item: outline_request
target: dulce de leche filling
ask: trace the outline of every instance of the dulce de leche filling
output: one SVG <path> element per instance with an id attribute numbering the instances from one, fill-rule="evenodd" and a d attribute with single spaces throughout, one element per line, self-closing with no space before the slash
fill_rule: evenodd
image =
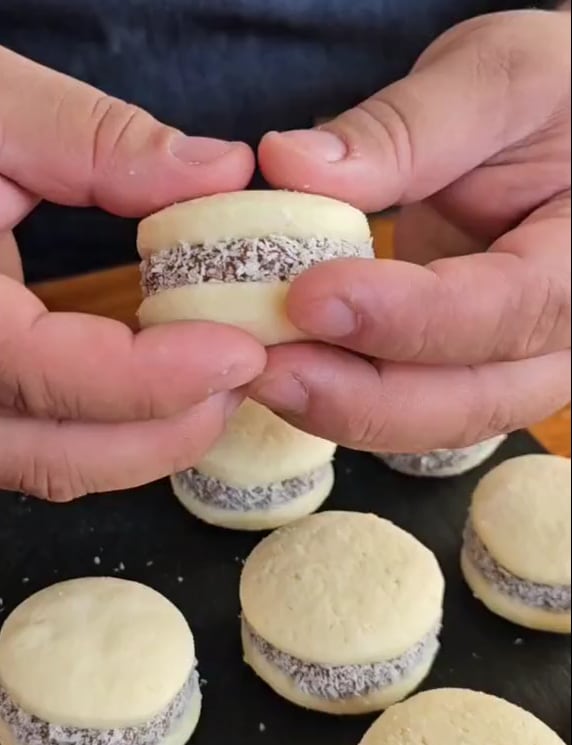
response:
<path id="1" fill-rule="evenodd" d="M 288 503 L 308 493 L 319 486 L 327 477 L 331 468 L 330 463 L 325 465 L 306 474 L 287 480 L 244 488 L 235 487 L 193 469 L 177 474 L 174 478 L 182 488 L 190 490 L 195 498 L 206 505 L 223 510 L 239 512 L 245 512 L 272 509 Z"/>
<path id="2" fill-rule="evenodd" d="M 502 594 L 531 608 L 558 613 L 569 613 L 571 609 L 571 585 L 548 585 L 526 580 L 516 576 L 500 565 L 494 558 L 478 535 L 470 519 L 465 529 L 464 538 L 464 550 L 471 563 L 487 582 Z"/>
<path id="3" fill-rule="evenodd" d="M 69 727 L 48 723 L 23 710 L 0 685 L 0 718 L 7 726 L 17 743 L 24 745 L 158 745 L 177 728 L 189 711 L 194 699 L 199 693 L 199 680 L 196 665 L 185 685 L 166 709 L 147 723 L 139 726 L 120 729 L 89 729 Z"/>
<path id="4" fill-rule="evenodd" d="M 421 640 L 402 655 L 393 659 L 373 664 L 361 665 L 328 666 L 304 662 L 276 648 L 257 634 L 244 618 L 243 620 L 244 632 L 259 654 L 271 665 L 290 679 L 301 692 L 307 695 L 330 701 L 341 701 L 365 697 L 400 683 L 435 656 L 439 648 L 438 636 L 441 628 L 440 623 Z"/>
<path id="5" fill-rule="evenodd" d="M 356 244 L 348 241 L 325 238 L 294 239 L 284 236 L 271 235 L 266 237 L 233 239 L 200 245 L 190 245 L 182 242 L 172 248 L 153 254 L 141 263 L 142 290 L 146 296 L 151 296 L 166 290 L 205 283 L 269 282 L 289 281 L 314 265 L 332 259 L 357 257 L 372 258 L 374 254 L 371 241 Z"/>

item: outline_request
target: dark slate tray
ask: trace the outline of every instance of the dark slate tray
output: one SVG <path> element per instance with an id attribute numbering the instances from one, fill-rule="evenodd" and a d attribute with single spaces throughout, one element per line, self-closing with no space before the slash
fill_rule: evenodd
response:
<path id="1" fill-rule="evenodd" d="M 184 611 L 196 635 L 201 675 L 206 679 L 204 714 L 192 745 L 256 745 L 357 745 L 372 719 L 335 719 L 298 710 L 277 698 L 242 664 L 239 637 L 239 607 L 237 590 L 242 563 L 260 537 L 215 530 L 192 519 L 171 495 L 167 482 L 161 482 L 136 491 L 90 498 L 69 506 L 54 506 L 0 492 L 0 621 L 29 594 L 57 581 L 85 575 L 114 574 L 146 583 L 162 592 Z M 500 695 L 534 712 L 570 743 L 570 647 L 568 639 L 526 632 L 490 615 L 473 598 L 462 582 L 458 564 L 460 538 L 471 492 L 479 477 L 494 463 L 520 454 L 542 450 L 528 434 L 520 433 L 512 437 L 490 462 L 469 475 L 445 481 L 420 480 L 395 474 L 371 456 L 341 451 L 337 461 L 338 481 L 328 508 L 377 512 L 410 531 L 437 553 L 448 581 L 443 648 L 427 687 L 458 686 L 478 689 Z"/>

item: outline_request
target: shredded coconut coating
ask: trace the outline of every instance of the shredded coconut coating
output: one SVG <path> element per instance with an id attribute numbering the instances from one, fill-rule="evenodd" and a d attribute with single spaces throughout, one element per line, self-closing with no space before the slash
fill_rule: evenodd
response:
<path id="1" fill-rule="evenodd" d="M 224 510 L 239 512 L 245 512 L 272 509 L 285 504 L 311 491 L 319 485 L 328 475 L 330 466 L 327 464 L 322 467 L 314 470 L 307 474 L 287 480 L 264 485 L 254 486 L 248 489 L 237 488 L 229 485 L 215 478 L 203 474 L 193 468 L 178 474 L 175 478 L 183 488 L 191 490 L 194 497 L 204 504 Z"/>
<path id="2" fill-rule="evenodd" d="M 304 662 L 276 648 L 261 637 L 244 621 L 245 629 L 251 641 L 261 655 L 271 664 L 292 680 L 300 691 L 307 695 L 330 701 L 343 701 L 366 696 L 397 684 L 405 679 L 425 662 L 435 655 L 439 648 L 438 638 L 441 628 L 441 623 L 417 644 L 401 656 L 392 660 L 368 665 L 325 666 Z"/>
<path id="3" fill-rule="evenodd" d="M 0 719 L 7 725 L 17 742 L 27 745 L 159 745 L 170 733 L 174 731 L 189 710 L 193 697 L 199 693 L 199 676 L 195 667 L 184 687 L 165 711 L 144 725 L 122 729 L 84 729 L 61 726 L 48 723 L 26 712 L 15 703 L 0 685 Z"/>
<path id="4" fill-rule="evenodd" d="M 519 578 L 500 565 L 489 552 L 477 533 L 470 519 L 466 526 L 464 534 L 464 548 L 471 562 L 484 578 L 501 593 L 529 607 L 557 613 L 569 613 L 571 609 L 571 585 L 550 585 L 537 583 Z"/>
<path id="5" fill-rule="evenodd" d="M 470 457 L 475 457 L 479 451 L 487 451 L 491 449 L 491 441 L 487 441 L 464 448 L 456 449 L 441 449 L 421 454 L 404 454 L 382 453 L 378 455 L 387 465 L 396 470 L 403 473 L 416 476 L 429 476 L 438 475 L 443 471 L 450 471 L 464 466 L 466 460 Z"/>
<path id="6" fill-rule="evenodd" d="M 230 240 L 201 245 L 190 245 L 182 242 L 173 248 L 162 251 L 152 255 L 141 263 L 142 288 L 145 296 L 151 296 L 165 290 L 205 283 L 268 282 L 289 281 L 316 264 L 333 259 L 358 257 L 374 258 L 372 242 L 356 244 L 347 241 L 324 238 L 313 238 L 302 240 L 272 235 L 266 237 Z"/>

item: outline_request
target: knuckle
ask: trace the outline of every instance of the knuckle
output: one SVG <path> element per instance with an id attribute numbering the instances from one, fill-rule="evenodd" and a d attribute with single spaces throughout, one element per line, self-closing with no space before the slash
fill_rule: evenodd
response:
<path id="1" fill-rule="evenodd" d="M 431 347 L 431 342 L 435 343 L 436 340 L 439 340 L 439 331 L 438 327 L 434 328 L 431 315 L 427 314 L 419 320 L 419 326 L 415 333 L 407 343 L 411 345 L 411 350 L 410 361 L 414 363 L 423 361 L 432 352 Z"/>
<path id="2" fill-rule="evenodd" d="M 498 39 L 496 34 L 491 35 L 488 29 L 481 29 L 475 35 L 474 58 L 476 75 L 482 82 L 487 83 L 492 79 L 498 84 L 503 83 L 511 85 L 522 65 L 524 53 L 518 46 L 507 44 L 504 35 Z"/>
<path id="3" fill-rule="evenodd" d="M 94 173 L 105 172 L 124 151 L 129 149 L 129 142 L 133 132 L 147 125 L 152 118 L 142 110 L 135 106 L 102 94 L 95 102 L 90 117 L 91 147 L 91 166 Z"/>
<path id="4" fill-rule="evenodd" d="M 405 175 L 413 173 L 415 165 L 414 138 L 409 120 L 401 105 L 386 91 L 366 101 L 354 110 L 355 123 L 357 128 L 373 143 L 376 148 L 382 151 L 384 158 L 387 158 L 388 153 L 392 154 L 395 160 L 395 164 L 399 172 Z"/>
<path id="5" fill-rule="evenodd" d="M 28 414 L 28 403 L 23 389 L 18 376 L 15 376 L 13 368 L 14 350 L 8 340 L 3 341 L 0 338 L 0 405 L 21 414 Z"/>
<path id="6" fill-rule="evenodd" d="M 505 397 L 495 395 L 491 392 L 486 372 L 480 366 L 470 366 L 468 370 L 473 379 L 471 383 L 472 398 L 468 406 L 468 411 L 465 420 L 466 424 L 460 438 L 460 446 L 469 445 L 479 442 L 496 435 L 509 433 L 515 429 L 514 422 L 514 412 L 510 404 Z"/>
<path id="7" fill-rule="evenodd" d="M 21 415 L 27 415 L 30 411 L 24 392 L 18 380 L 16 380 L 13 385 L 8 388 L 5 399 L 1 395 L 2 384 L 0 382 L 0 400 L 3 400 L 5 404 L 10 409 Z"/>
<path id="8" fill-rule="evenodd" d="M 40 371 L 34 370 L 29 374 L 19 374 L 9 382 L 2 383 L 2 378 L 0 370 L 0 402 L 22 415 L 35 417 L 41 419 L 46 419 L 56 415 L 61 419 L 71 420 L 81 418 L 81 403 L 72 398 L 70 392 L 64 397 L 58 395 L 51 382 L 49 377 Z"/>
<path id="9" fill-rule="evenodd" d="M 384 445 L 387 441 L 388 427 L 388 420 L 381 412 L 375 401 L 368 399 L 367 404 L 364 408 L 357 408 L 347 413 L 347 421 L 344 429 L 347 433 L 349 442 L 351 447 L 357 447 L 363 450 L 374 451 L 383 449 Z"/>
<path id="10" fill-rule="evenodd" d="M 487 438 L 501 434 L 507 434 L 515 430 L 514 417 L 511 407 L 501 399 L 491 401 L 485 412 L 484 425 L 476 441 L 480 441 Z"/>
<path id="11" fill-rule="evenodd" d="M 570 344 L 571 318 L 571 306 L 570 283 L 556 278 L 548 277 L 541 281 L 536 277 L 535 289 L 524 297 L 522 302 L 527 304 L 531 320 L 528 324 L 529 328 L 516 352 L 516 358 L 526 358 L 553 351 L 569 348 Z M 536 298 L 531 303 L 531 295 Z"/>
<path id="12" fill-rule="evenodd" d="M 374 451 L 383 449 L 383 444 L 386 440 L 385 434 L 386 428 L 384 421 L 379 421 L 376 413 L 370 412 L 354 423 L 353 430 L 350 426 L 351 441 L 356 444 L 362 449 Z"/>
<path id="13" fill-rule="evenodd" d="M 82 476 L 69 459 L 66 452 L 62 450 L 54 452 L 47 457 L 41 453 L 32 453 L 20 471 L 17 481 L 17 491 L 54 503 L 67 503 L 85 495 L 89 491 Z"/>

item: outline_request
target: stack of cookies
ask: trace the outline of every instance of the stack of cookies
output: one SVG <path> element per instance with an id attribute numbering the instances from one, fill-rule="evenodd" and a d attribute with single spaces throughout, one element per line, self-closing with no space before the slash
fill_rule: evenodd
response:
<path id="1" fill-rule="evenodd" d="M 303 334 L 291 324 L 285 311 L 288 288 L 293 279 L 315 264 L 339 258 L 373 258 L 372 239 L 366 215 L 346 204 L 324 197 L 288 192 L 249 192 L 220 195 L 173 206 L 141 222 L 137 244 L 142 260 L 142 285 L 145 298 L 138 315 L 143 326 L 182 320 L 204 320 L 226 323 L 247 331 L 266 346 L 305 339 Z M 233 420 L 223 438 L 197 467 L 172 477 L 174 493 L 192 514 L 211 524 L 233 529 L 260 530 L 275 528 L 316 511 L 328 496 L 334 484 L 333 460 L 335 445 L 298 431 L 261 406 L 247 400 Z"/>

